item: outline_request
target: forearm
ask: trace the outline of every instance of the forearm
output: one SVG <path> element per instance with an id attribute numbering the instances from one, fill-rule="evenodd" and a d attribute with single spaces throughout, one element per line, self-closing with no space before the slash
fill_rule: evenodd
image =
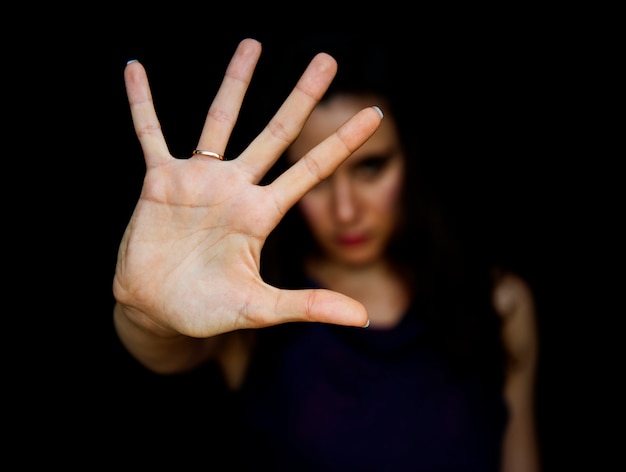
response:
<path id="1" fill-rule="evenodd" d="M 216 336 L 208 339 L 194 338 L 182 335 L 160 335 L 134 322 L 125 312 L 120 304 L 116 303 L 114 310 L 114 324 L 118 337 L 129 353 L 148 369 L 161 374 L 173 374 L 188 371 L 198 366 L 216 354 L 221 343 L 221 336 Z"/>

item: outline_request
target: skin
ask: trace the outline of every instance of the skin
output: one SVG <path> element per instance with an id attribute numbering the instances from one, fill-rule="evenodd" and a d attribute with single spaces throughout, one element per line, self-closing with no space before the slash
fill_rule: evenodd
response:
<path id="1" fill-rule="evenodd" d="M 371 325 L 375 327 L 388 327 L 398 322 L 410 302 L 406 285 L 385 257 L 386 248 L 402 218 L 400 200 L 405 164 L 405 159 L 393 117 L 388 114 L 374 135 L 339 166 L 332 175 L 309 191 L 297 204 L 321 251 L 308 261 L 306 270 L 324 286 L 348 295 L 364 304 L 368 312 Z M 298 138 L 288 150 L 288 161 L 292 164 L 297 162 L 299 156 L 367 104 L 384 102 L 380 97 L 338 95 L 320 105 L 314 110 Z"/>
<path id="2" fill-rule="evenodd" d="M 338 165 L 367 140 L 380 124 L 381 114 L 371 106 L 362 110 L 300 159 L 298 163 L 268 186 L 257 185 L 261 178 L 295 138 L 336 72 L 337 63 L 325 53 L 314 58 L 291 94 L 264 130 L 237 159 L 226 162 L 202 155 L 183 160 L 174 158 L 168 150 L 154 108 L 145 70 L 138 62 L 130 63 L 125 70 L 126 86 L 136 132 L 141 144 L 147 168 L 141 195 L 121 242 L 113 287 L 118 306 L 116 318 L 120 323 L 131 323 L 150 337 L 158 336 L 168 343 L 195 344 L 190 338 L 205 338 L 241 328 L 256 328 L 289 321 L 322 321 L 362 327 L 367 321 L 367 313 L 360 304 L 343 295 L 326 291 L 283 291 L 265 284 L 259 275 L 259 256 L 263 242 L 288 209 L 311 188 L 333 172 Z M 261 51 L 260 43 L 253 40 L 243 40 L 232 58 L 222 84 L 210 109 L 197 148 L 223 153 L 237 117 L 245 93 Z M 152 366 L 165 371 L 185 368 L 189 357 L 166 352 Z M 145 343 L 151 352 L 155 350 L 147 338 L 143 343 L 129 342 L 133 347 Z M 165 369 L 157 367 L 163 361 L 174 364 Z"/>
<path id="3" fill-rule="evenodd" d="M 385 248 L 401 220 L 400 198 L 405 159 L 393 117 L 389 113 L 374 135 L 339 166 L 331 176 L 308 192 L 297 204 L 322 253 L 308 260 L 307 272 L 327 287 L 355 298 L 367 308 L 372 328 L 387 328 L 397 323 L 407 308 L 410 295 L 403 281 L 385 258 Z M 502 472 L 539 471 L 539 456 L 535 433 L 534 390 L 538 346 L 536 337 L 535 310 L 531 289 L 520 277 L 510 273 L 496 273 L 492 300 L 496 311 L 502 317 L 502 338 L 508 357 L 504 395 L 511 416 L 504 435 Z M 381 104 L 381 98 L 339 95 L 316 107 L 298 138 L 288 151 L 288 161 L 293 165 L 304 152 L 372 100 Z"/>
<path id="4" fill-rule="evenodd" d="M 236 160 L 222 161 L 204 156 L 178 160 L 169 153 L 155 110 L 145 70 L 139 62 L 130 63 L 125 70 L 125 82 L 134 125 L 146 161 L 146 175 L 140 197 L 120 244 L 113 287 L 116 302 L 114 320 L 121 341 L 138 360 L 155 372 L 170 373 L 192 369 L 214 354 L 221 345 L 219 334 L 246 328 L 257 328 L 290 321 L 317 321 L 364 327 L 369 318 L 362 304 L 342 294 L 325 290 L 286 291 L 266 284 L 259 275 L 260 251 L 267 236 L 289 208 L 309 190 L 334 171 L 336 167 L 371 136 L 381 122 L 381 113 L 371 106 L 362 110 L 309 151 L 291 168 L 268 186 L 257 185 L 263 175 L 293 141 L 336 73 L 337 61 L 323 52 L 313 59 L 289 96 L 266 127 Z M 221 86 L 209 110 L 201 136 L 195 148 L 224 153 L 261 50 L 260 42 L 247 38 L 240 43 L 227 69 Z"/>
<path id="5" fill-rule="evenodd" d="M 220 362 L 230 387 L 237 389 L 245 375 L 254 329 L 290 321 L 316 321 L 355 326 L 389 327 L 396 323 L 408 305 L 409 293 L 403 281 L 384 258 L 384 249 L 399 220 L 398 203 L 404 158 L 391 115 L 382 121 L 371 97 L 342 97 L 315 108 L 336 72 L 336 61 L 324 53 L 314 58 L 293 91 L 263 131 L 236 160 L 222 161 L 201 155 L 179 160 L 170 155 L 155 111 L 145 70 L 139 62 L 130 63 L 125 70 L 125 81 L 134 124 L 146 161 L 146 174 L 140 198 L 120 244 L 113 288 L 115 298 L 114 321 L 120 340 L 138 361 L 155 372 L 167 374 L 188 371 L 213 357 Z M 504 395 L 512 417 L 505 433 L 502 471 L 507 472 L 538 472 L 539 462 L 535 435 L 533 395 L 537 352 L 535 309 L 531 291 L 522 279 L 512 274 L 497 274 L 493 295 L 494 306 L 503 319 L 503 339 L 509 358 Z M 260 251 L 266 238 L 290 207 L 297 203 L 325 256 L 308 261 L 306 269 L 328 290 L 282 290 L 264 283 L 259 274 Z M 222 84 L 210 108 L 197 147 L 223 154 L 262 48 L 256 40 L 242 40 L 229 65 Z M 260 179 L 287 148 L 292 166 L 268 186 L 258 186 Z"/>
<path id="6" fill-rule="evenodd" d="M 496 311 L 502 318 L 502 333 L 503 341 L 508 357 L 504 395 L 509 411 L 509 420 L 505 433 L 503 445 L 502 472 L 540 472 L 540 454 L 536 434 L 534 394 L 538 351 L 538 346 L 535 305 L 531 289 L 526 282 L 514 273 L 497 274 L 492 300 Z"/>

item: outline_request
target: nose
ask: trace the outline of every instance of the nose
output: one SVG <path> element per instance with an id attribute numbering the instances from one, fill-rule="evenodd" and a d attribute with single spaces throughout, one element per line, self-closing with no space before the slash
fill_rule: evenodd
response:
<path id="1" fill-rule="evenodd" d="M 332 177 L 332 197 L 333 213 L 337 221 L 342 223 L 346 223 L 350 222 L 356 218 L 358 213 L 357 197 L 354 186 L 348 176 L 338 173 Z"/>

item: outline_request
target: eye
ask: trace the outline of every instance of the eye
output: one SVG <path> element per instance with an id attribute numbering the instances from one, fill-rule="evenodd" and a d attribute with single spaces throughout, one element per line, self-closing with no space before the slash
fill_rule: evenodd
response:
<path id="1" fill-rule="evenodd" d="M 373 179 L 382 174 L 384 170 L 390 161 L 390 157 L 386 156 L 373 156 L 362 160 L 354 166 L 353 171 L 357 177 L 367 179 Z"/>

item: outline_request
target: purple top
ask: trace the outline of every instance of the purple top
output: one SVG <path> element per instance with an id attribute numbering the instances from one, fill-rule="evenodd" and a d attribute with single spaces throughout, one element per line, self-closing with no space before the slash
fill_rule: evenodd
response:
<path id="1" fill-rule="evenodd" d="M 397 327 L 387 330 L 353 328 L 315 323 L 291 323 L 261 330 L 258 347 L 245 385 L 241 393 L 243 419 L 247 424 L 252 451 L 245 456 L 251 467 L 264 467 L 268 470 L 371 471 L 499 471 L 501 443 L 506 416 L 501 383 L 454 377 L 439 358 L 420 341 L 424 335 L 421 323 L 413 316 L 406 316 Z"/>

